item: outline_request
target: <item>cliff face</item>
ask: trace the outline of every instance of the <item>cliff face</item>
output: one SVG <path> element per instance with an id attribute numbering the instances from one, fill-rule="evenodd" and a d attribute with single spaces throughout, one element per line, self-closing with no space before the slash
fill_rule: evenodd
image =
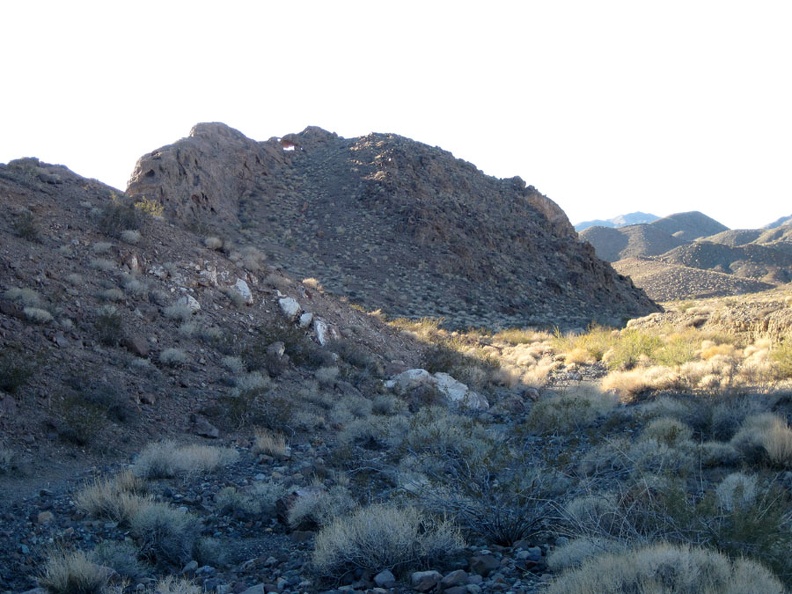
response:
<path id="1" fill-rule="evenodd" d="M 317 278 L 327 289 L 371 309 L 379 308 L 391 316 L 444 317 L 448 326 L 581 326 L 593 321 L 613 324 L 658 310 L 645 294 L 595 256 L 593 248 L 580 240 L 561 208 L 519 178 L 496 180 L 446 151 L 391 134 L 374 134 L 349 140 L 312 126 L 300 133 L 257 142 L 222 124 L 198 124 L 188 137 L 140 158 L 126 193 L 158 200 L 165 206 L 166 215 L 203 232 L 260 248 L 275 263 L 297 276 Z"/>

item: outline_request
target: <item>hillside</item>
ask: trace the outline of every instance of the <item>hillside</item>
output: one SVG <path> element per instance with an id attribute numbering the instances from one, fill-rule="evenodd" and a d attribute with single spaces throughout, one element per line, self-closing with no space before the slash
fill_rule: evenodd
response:
<path id="1" fill-rule="evenodd" d="M 647 225 L 637 225 L 613 229 L 593 226 L 580 233 L 581 238 L 592 244 L 600 257 L 612 263 L 619 272 L 628 276 L 652 298 L 661 301 L 678 298 L 703 297 L 760 291 L 792 280 L 792 242 L 789 235 L 789 225 L 764 230 L 756 229 L 729 230 L 719 223 L 698 212 L 675 214 Z M 719 275 L 734 275 L 732 280 Z"/>
<path id="2" fill-rule="evenodd" d="M 133 197 L 148 197 L 163 203 L 167 216 L 205 234 L 254 245 L 295 278 L 315 277 L 331 292 L 370 309 L 380 309 L 388 315 L 418 318 L 442 316 L 449 327 L 582 326 L 594 321 L 618 325 L 625 319 L 655 311 L 654 304 L 595 256 L 589 244 L 579 242 L 565 214 L 553 202 L 518 178 L 496 180 L 443 150 L 390 134 L 375 134 L 349 140 L 317 128 L 258 143 L 221 124 L 200 124 L 184 139 L 141 157 L 126 192 Z"/>
<path id="3" fill-rule="evenodd" d="M 727 299 L 700 307 L 683 303 L 629 322 L 623 330 L 593 325 L 586 333 L 525 329 L 457 331 L 441 327 L 439 320 L 391 320 L 332 294 L 319 279 L 288 275 L 283 259 L 301 243 L 255 244 L 280 218 L 248 220 L 253 207 L 233 208 L 254 167 L 228 157 L 221 165 L 240 186 L 215 185 L 226 197 L 169 202 L 167 192 L 134 199 L 60 166 L 25 158 L 0 166 L 0 196 L 7 216 L 0 219 L 0 551 L 0 591 L 36 594 L 199 594 L 203 592 L 254 594 L 413 594 L 417 592 L 547 594 L 569 592 L 580 568 L 604 575 L 598 554 L 615 554 L 632 572 L 640 559 L 659 554 L 671 568 L 663 576 L 671 585 L 709 580 L 717 592 L 741 578 L 751 584 L 736 591 L 783 592 L 792 582 L 787 490 L 792 456 L 769 439 L 788 444 L 790 360 L 781 337 L 792 322 L 789 294 L 779 291 L 762 301 Z M 549 203 L 531 196 L 529 203 L 546 211 L 531 228 L 543 248 L 568 228 Z M 191 179 L 205 189 L 214 185 L 207 164 Z M 237 220 L 251 229 L 231 237 L 216 232 Z M 229 140 L 246 154 L 248 141 L 231 133 Z M 289 145 L 280 140 L 271 165 Z M 627 578 L 617 591 L 637 591 Z"/>

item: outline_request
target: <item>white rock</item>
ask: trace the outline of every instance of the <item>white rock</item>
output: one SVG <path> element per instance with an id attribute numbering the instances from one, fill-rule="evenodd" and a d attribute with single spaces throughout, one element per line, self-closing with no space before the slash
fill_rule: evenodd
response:
<path id="1" fill-rule="evenodd" d="M 314 330 L 316 337 L 318 343 L 323 346 L 327 343 L 328 339 L 329 330 L 327 324 L 323 320 L 316 318 L 313 323 Z"/>
<path id="2" fill-rule="evenodd" d="M 279 305 L 281 309 L 285 316 L 291 319 L 295 319 L 301 310 L 300 304 L 298 303 L 296 299 L 289 297 L 284 297 L 279 299 Z"/>
<path id="3" fill-rule="evenodd" d="M 299 321 L 299 328 L 308 328 L 312 323 L 314 318 L 313 313 L 309 312 L 305 312 L 300 316 Z"/>
<path id="4" fill-rule="evenodd" d="M 194 313 L 201 309 L 200 303 L 196 299 L 190 295 L 185 295 L 178 299 L 176 304 L 186 306 Z"/>
<path id="5" fill-rule="evenodd" d="M 242 279 L 237 278 L 235 284 L 233 288 L 242 296 L 246 304 L 251 305 L 253 302 L 253 297 L 252 292 L 249 287 L 246 281 Z"/>
<path id="6" fill-rule="evenodd" d="M 456 405 L 473 410 L 485 410 L 489 408 L 489 404 L 485 397 L 469 389 L 469 387 L 446 373 L 438 372 L 434 374 L 437 387 L 441 393 L 443 393 L 450 402 Z"/>

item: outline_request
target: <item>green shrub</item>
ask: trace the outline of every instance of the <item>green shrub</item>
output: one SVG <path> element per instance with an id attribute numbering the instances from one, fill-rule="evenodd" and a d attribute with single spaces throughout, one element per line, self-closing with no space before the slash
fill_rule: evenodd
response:
<path id="1" fill-rule="evenodd" d="M 172 367 L 178 367 L 187 363 L 189 359 L 187 354 L 183 349 L 177 348 L 167 348 L 160 352 L 159 359 L 160 363 Z"/>
<path id="2" fill-rule="evenodd" d="M 97 338 L 102 345 L 109 346 L 115 346 L 119 344 L 124 337 L 123 319 L 115 306 L 109 305 L 98 307 L 94 322 L 94 326 L 97 333 Z"/>
<path id="3" fill-rule="evenodd" d="M 644 358 L 651 360 L 655 352 L 663 347 L 662 339 L 655 333 L 634 329 L 626 329 L 621 332 L 618 339 L 611 349 L 603 356 L 603 360 L 611 370 L 628 370 L 633 368 Z"/>
<path id="4" fill-rule="evenodd" d="M 313 563 L 320 575 L 339 577 L 347 571 L 357 568 L 374 572 L 386 569 L 398 571 L 436 561 L 445 556 L 455 554 L 464 544 L 458 530 L 447 522 L 435 520 L 413 507 L 400 508 L 393 505 L 377 504 L 361 509 L 349 516 L 337 518 L 316 535 Z"/>
<path id="5" fill-rule="evenodd" d="M 619 400 L 615 395 L 592 390 L 577 389 L 543 398 L 536 402 L 531 409 L 526 424 L 529 429 L 543 434 L 560 433 L 566 433 L 579 430 L 590 425 L 613 411 L 619 404 Z"/>
<path id="6" fill-rule="evenodd" d="M 114 571 L 122 578 L 132 580 L 138 580 L 150 573 L 151 568 L 142 562 L 137 558 L 138 552 L 137 548 L 130 542 L 124 541 L 111 541 L 107 540 L 98 544 L 91 553 L 90 557 L 92 561 L 104 567 L 110 568 Z"/>

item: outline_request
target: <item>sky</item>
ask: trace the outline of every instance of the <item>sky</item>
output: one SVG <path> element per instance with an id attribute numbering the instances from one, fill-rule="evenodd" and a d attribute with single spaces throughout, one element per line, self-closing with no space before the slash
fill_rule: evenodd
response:
<path id="1" fill-rule="evenodd" d="M 697 209 L 731 228 L 756 228 L 792 212 L 792 1 L 668 0 L 661 2 L 597 0 L 378 1 L 158 0 L 4 2 L 0 24 L 0 163 L 32 155 L 123 190 L 139 156 L 185 137 L 197 122 L 222 121 L 257 141 L 278 137 L 315 125 L 349 138 L 375 132 L 394 133 L 444 149 L 498 178 L 519 176 L 561 206 L 573 223 L 641 211 L 663 216 Z"/>

